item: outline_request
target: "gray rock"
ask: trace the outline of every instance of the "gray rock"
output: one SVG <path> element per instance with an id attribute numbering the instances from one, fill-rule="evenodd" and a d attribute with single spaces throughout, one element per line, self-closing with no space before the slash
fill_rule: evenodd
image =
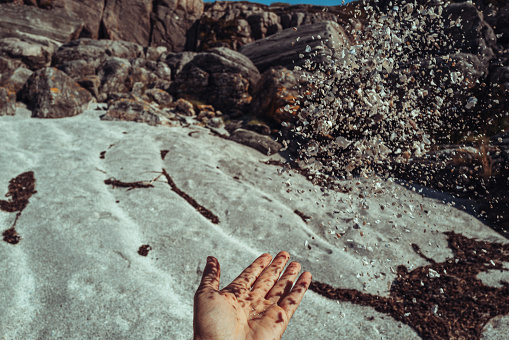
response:
<path id="1" fill-rule="evenodd" d="M 150 41 L 151 27 L 151 16 L 153 0 L 139 0 L 137 1 L 106 1 L 101 24 L 102 38 L 114 40 L 121 40 L 134 42 L 143 46 L 148 46 Z"/>
<path id="2" fill-rule="evenodd" d="M 237 129 L 233 131 L 228 139 L 232 140 L 236 142 L 244 145 L 249 146 L 267 155 L 275 154 L 282 148 L 281 144 L 273 140 L 271 137 L 257 133 L 253 131 L 241 129 Z"/>
<path id="3" fill-rule="evenodd" d="M 61 71 L 55 68 L 47 67 L 33 73 L 27 81 L 20 93 L 21 100 L 26 103 L 28 108 L 32 111 L 32 117 L 43 118 L 60 118 L 78 115 L 87 109 L 92 97 L 90 93 L 81 87 L 71 78 Z"/>
<path id="4" fill-rule="evenodd" d="M 245 110 L 249 104 L 251 99 L 250 93 L 251 89 L 258 80 L 260 76 L 258 71 L 249 59 L 237 52 L 226 48 L 214 48 L 207 52 L 203 52 L 196 55 L 193 59 L 184 66 L 181 72 L 176 75 L 175 79 L 170 88 L 170 93 L 176 97 L 187 98 L 211 105 L 215 108 L 227 114 L 232 111 Z"/>
<path id="5" fill-rule="evenodd" d="M 9 91 L 16 93 L 21 89 L 33 72 L 25 67 L 20 67 L 4 74 L 0 74 L 0 87 L 4 87 Z"/>
<path id="6" fill-rule="evenodd" d="M 0 54 L 9 58 L 21 60 L 27 67 L 33 70 L 50 65 L 52 55 L 60 45 L 78 37 L 84 24 L 78 19 L 61 10 L 46 11 L 35 7 L 27 6 L 18 6 L 10 4 L 0 4 L 0 11 L 2 14 L 0 17 Z"/>
<path id="7" fill-rule="evenodd" d="M 455 52 L 459 49 L 460 52 L 477 55 L 483 63 L 487 63 L 494 55 L 493 49 L 496 44 L 496 37 L 493 30 L 483 18 L 482 13 L 478 11 L 474 5 L 464 2 L 462 3 L 451 3 L 445 9 L 443 15 L 447 22 L 461 20 L 460 25 L 452 25 L 445 28 L 443 32 L 451 37 L 451 47 L 445 46 L 446 52 Z"/>
<path id="8" fill-rule="evenodd" d="M 282 66 L 291 69 L 304 63 L 304 58 L 299 57 L 302 53 L 306 58 L 311 53 L 318 51 L 320 55 L 326 52 L 322 45 L 326 45 L 329 50 L 336 50 L 350 45 L 347 35 L 343 28 L 336 23 L 331 21 L 328 21 L 320 23 L 300 26 L 297 30 L 291 29 L 286 29 L 265 39 L 258 40 L 244 46 L 240 49 L 240 53 L 248 57 L 255 65 L 262 72 L 273 66 Z M 319 35 L 322 39 L 316 39 Z M 306 52 L 307 46 L 309 46 L 308 52 Z"/>
<path id="9" fill-rule="evenodd" d="M 99 66 L 97 74 L 100 80 L 101 84 L 99 90 L 100 93 L 106 93 L 106 94 L 118 92 L 129 92 L 132 88 L 128 86 L 127 81 L 128 77 L 131 71 L 131 65 L 129 60 L 121 58 L 115 57 L 109 57 Z"/>
<path id="10" fill-rule="evenodd" d="M 162 111 L 156 108 L 149 103 L 138 98 L 133 97 L 131 98 L 126 98 L 115 101 L 108 109 L 105 115 L 101 117 L 102 120 L 119 121 L 130 121 L 144 123 L 154 126 L 160 124 L 164 115 Z"/>
<path id="11" fill-rule="evenodd" d="M 11 91 L 10 91 L 4 87 L 0 87 L 0 116 L 11 115 L 15 115 L 16 109 L 16 93 Z"/>
<path id="12" fill-rule="evenodd" d="M 189 35 L 189 30 L 196 20 L 200 18 L 203 12 L 203 1 L 199 0 L 184 0 L 180 1 L 168 0 L 162 0 L 158 1 L 154 1 L 151 26 L 152 30 L 151 40 L 151 44 L 157 46 L 165 46 L 171 51 L 176 52 L 180 52 L 185 49 Z M 191 45 L 195 45 L 192 41 Z"/>
<path id="13" fill-rule="evenodd" d="M 165 60 L 166 64 L 171 68 L 172 77 L 173 80 L 177 74 L 181 72 L 184 66 L 192 60 L 198 54 L 195 52 L 185 51 L 187 52 L 174 53 L 170 53 L 166 55 Z"/>
<path id="14" fill-rule="evenodd" d="M 145 57 L 142 45 L 126 41 L 98 40 L 94 40 L 87 38 L 81 38 L 72 41 L 60 47 L 56 52 L 53 57 L 52 65 L 62 70 L 75 69 L 71 74 L 79 74 L 80 69 L 88 73 L 97 68 L 107 57 L 115 57 L 128 59 L 133 58 L 141 58 Z M 67 66 L 74 61 L 81 61 L 77 66 Z M 88 74 L 81 74 L 82 77 Z"/>

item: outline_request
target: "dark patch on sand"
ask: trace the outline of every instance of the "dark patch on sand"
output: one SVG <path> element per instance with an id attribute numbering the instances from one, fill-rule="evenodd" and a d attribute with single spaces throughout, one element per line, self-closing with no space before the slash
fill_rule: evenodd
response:
<path id="1" fill-rule="evenodd" d="M 163 170 L 163 174 L 166 178 L 168 183 L 172 189 L 176 193 L 183 198 L 201 214 L 206 218 L 210 220 L 212 223 L 217 224 L 219 223 L 219 218 L 209 210 L 201 205 L 195 200 L 187 194 L 179 189 L 174 182 L 168 173 L 164 168 Z"/>
<path id="2" fill-rule="evenodd" d="M 509 244 L 500 244 L 474 240 L 453 232 L 447 232 L 449 247 L 454 251 L 454 257 L 443 262 L 438 263 L 424 256 L 417 245 L 413 244 L 413 249 L 431 264 L 419 267 L 409 272 L 405 266 L 398 266 L 398 277 L 392 284 L 389 298 L 363 293 L 354 289 L 341 289 L 316 281 L 311 283 L 310 289 L 330 299 L 350 302 L 365 306 L 370 306 L 410 326 L 425 339 L 480 339 L 483 327 L 494 317 L 509 314 L 509 283 L 501 280 L 502 287 L 498 288 L 486 285 L 476 277 L 479 273 L 494 269 L 504 271 L 503 262 L 509 261 Z"/>
<path id="3" fill-rule="evenodd" d="M 105 159 L 105 157 L 106 151 L 102 151 L 101 153 L 100 151 L 100 159 Z"/>
<path id="4" fill-rule="evenodd" d="M 163 161 L 164 160 L 166 156 L 169 152 L 169 150 L 160 150 L 160 154 Z"/>
<path id="5" fill-rule="evenodd" d="M 294 213 L 297 214 L 307 225 L 308 221 L 312 218 L 311 217 L 306 215 L 300 211 L 296 209 L 295 211 L 294 209 Z"/>
<path id="6" fill-rule="evenodd" d="M 119 187 L 126 188 L 130 188 L 127 190 L 131 190 L 137 188 L 150 188 L 154 186 L 152 184 L 140 181 L 138 182 L 123 182 L 116 179 L 112 177 L 104 181 L 105 184 L 110 185 L 114 188 Z"/>
<path id="7" fill-rule="evenodd" d="M 150 250 L 152 250 L 152 248 L 151 246 L 147 244 L 148 245 L 143 245 L 139 247 L 138 252 L 138 254 L 142 256 L 146 256 L 148 255 Z"/>
<path id="8" fill-rule="evenodd" d="M 5 196 L 11 198 L 7 200 L 0 200 L 0 210 L 11 213 L 13 212 L 17 212 L 15 220 L 11 228 L 5 230 L 2 234 L 4 241 L 13 244 L 19 243 L 20 237 L 16 231 L 15 226 L 19 217 L 28 204 L 31 196 L 36 193 L 35 188 L 35 179 L 33 171 L 29 171 L 21 174 L 9 181 L 8 192 Z"/>

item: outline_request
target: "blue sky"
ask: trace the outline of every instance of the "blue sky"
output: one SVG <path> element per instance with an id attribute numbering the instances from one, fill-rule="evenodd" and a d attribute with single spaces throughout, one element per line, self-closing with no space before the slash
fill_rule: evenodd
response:
<path id="1" fill-rule="evenodd" d="M 275 2 L 282 2 L 292 4 L 309 4 L 327 6 L 332 6 L 341 5 L 342 0 L 283 0 L 279 1 L 275 0 L 257 0 L 253 1 L 248 1 L 251 2 L 260 3 L 268 5 Z M 214 2 L 214 0 L 204 0 L 204 2 Z M 345 2 L 350 2 L 354 0 L 352 0 L 345 0 Z"/>

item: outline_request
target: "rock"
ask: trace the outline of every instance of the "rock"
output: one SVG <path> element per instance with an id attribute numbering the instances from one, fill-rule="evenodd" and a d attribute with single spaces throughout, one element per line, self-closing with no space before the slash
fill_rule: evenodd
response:
<path id="1" fill-rule="evenodd" d="M 0 116 L 9 115 L 15 115 L 16 109 L 16 93 L 7 89 L 8 88 L 2 87 L 0 85 Z"/>
<path id="2" fill-rule="evenodd" d="M 275 3 L 270 6 L 255 3 L 219 1 L 212 3 L 206 3 L 204 12 L 198 23 L 196 43 L 193 49 L 203 51 L 213 47 L 227 47 L 238 51 L 242 46 L 267 37 L 287 28 L 296 28 L 300 26 L 326 21 L 332 21 L 340 23 L 344 26 L 356 26 L 359 20 L 353 17 L 351 13 L 340 6 L 327 7 L 323 6 L 299 5 L 292 6 L 282 3 Z"/>
<path id="3" fill-rule="evenodd" d="M 21 89 L 33 72 L 25 67 L 20 67 L 4 74 L 0 74 L 0 87 L 5 87 L 8 91 L 16 93 Z"/>
<path id="4" fill-rule="evenodd" d="M 184 51 L 186 52 L 174 53 L 170 53 L 165 56 L 165 63 L 170 67 L 172 76 L 172 81 L 177 74 L 181 72 L 184 66 L 192 60 L 197 54 L 196 52 Z"/>
<path id="5" fill-rule="evenodd" d="M 175 96 L 194 100 L 212 105 L 217 109 L 227 114 L 230 112 L 238 110 L 242 111 L 246 109 L 251 100 L 250 91 L 259 79 L 259 72 L 249 59 L 237 52 L 226 48 L 215 48 L 208 51 L 197 54 L 192 61 L 188 62 L 176 77 L 170 88 L 170 93 Z"/>
<path id="6" fill-rule="evenodd" d="M 90 76 L 86 76 L 81 78 L 77 81 L 79 85 L 90 92 L 95 98 L 99 98 L 99 88 L 101 84 L 101 82 L 100 78 L 96 75 L 92 75 Z"/>
<path id="7" fill-rule="evenodd" d="M 43 118 L 58 118 L 74 116 L 83 112 L 87 107 L 92 98 L 91 94 L 80 86 L 63 72 L 55 68 L 48 67 L 35 72 L 29 78 L 20 93 L 21 100 L 26 103 L 28 108 L 32 111 L 32 117 Z"/>
<path id="8" fill-rule="evenodd" d="M 143 47 L 135 43 L 124 41 L 100 40 L 94 40 L 87 38 L 81 38 L 63 45 L 58 49 L 53 57 L 52 65 L 69 73 L 70 77 L 77 78 L 89 75 L 95 75 L 95 69 L 109 57 L 115 57 L 127 59 L 134 58 L 143 58 L 144 54 Z"/>
<path id="9" fill-rule="evenodd" d="M 175 110 L 176 112 L 186 116 L 195 116 L 196 114 L 193 107 L 193 104 L 188 101 L 184 99 L 180 98 L 175 103 Z"/>
<path id="10" fill-rule="evenodd" d="M 106 94 L 118 92 L 122 93 L 129 92 L 132 88 L 127 82 L 131 69 L 131 63 L 127 59 L 115 57 L 108 57 L 98 68 L 97 74 L 101 83 L 99 90 L 100 93 L 104 93 Z"/>
<path id="11" fill-rule="evenodd" d="M 158 104 L 160 108 L 169 108 L 173 102 L 173 97 L 167 92 L 161 89 L 157 88 L 152 88 L 154 89 L 149 89 L 145 91 L 145 96 L 147 96 L 149 100 L 154 102 Z"/>
<path id="12" fill-rule="evenodd" d="M 105 8 L 105 1 L 89 0 L 82 0 L 78 1 L 70 0 L 61 0 L 57 1 L 51 1 L 52 9 L 62 9 L 73 14 L 75 17 L 79 18 L 83 21 L 84 25 L 79 37 L 96 39 L 103 38 L 100 33 L 101 26 L 103 15 Z M 46 1 L 39 1 L 40 5 Z"/>
<path id="13" fill-rule="evenodd" d="M 493 30 L 483 18 L 482 13 L 478 11 L 474 5 L 464 2 L 460 3 L 451 3 L 444 9 L 443 16 L 447 22 L 458 22 L 458 25 L 449 25 L 444 29 L 444 33 L 450 36 L 450 46 L 443 46 L 446 48 L 441 50 L 442 53 L 453 52 L 459 50 L 460 52 L 473 54 L 478 56 L 483 63 L 487 63 L 494 55 L 493 47 L 495 47 L 496 41 L 496 37 Z"/>
<path id="14" fill-rule="evenodd" d="M 228 139 L 232 140 L 238 143 L 249 146 L 267 155 L 275 154 L 282 148 L 281 144 L 275 141 L 269 136 L 262 135 L 253 131 L 242 129 L 237 129 L 233 131 Z"/>
<path id="15" fill-rule="evenodd" d="M 279 123 L 286 121 L 293 121 L 300 107 L 296 103 L 299 92 L 298 87 L 299 83 L 293 72 L 281 66 L 277 66 L 267 70 L 262 74 L 261 78 L 253 90 L 253 99 L 250 107 L 250 111 L 253 115 Z"/>
<path id="16" fill-rule="evenodd" d="M 101 24 L 102 38 L 114 40 L 123 40 L 133 42 L 143 46 L 148 46 L 150 42 L 151 24 L 151 16 L 153 0 L 139 0 L 137 1 L 106 1 Z"/>
<path id="17" fill-rule="evenodd" d="M 13 59 L 21 60 L 29 69 L 35 70 L 50 65 L 52 55 L 60 45 L 78 37 L 84 24 L 78 19 L 61 10 L 46 11 L 35 7 L 27 6 L 20 6 L 9 4 L 0 4 L 0 11 L 2 14 L 0 17 L 0 55 Z"/>
<path id="18" fill-rule="evenodd" d="M 151 42 L 152 46 L 165 46 L 171 51 L 176 52 L 180 52 L 184 50 L 188 39 L 195 40 L 189 34 L 189 30 L 196 20 L 200 18 L 203 12 L 204 5 L 202 0 L 182 0 L 178 1 L 172 0 L 160 0 L 154 2 L 151 25 L 152 29 Z M 189 44 L 194 45 L 194 41 Z"/>
<path id="19" fill-rule="evenodd" d="M 102 120 L 119 121 L 130 121 L 149 124 L 154 126 L 168 121 L 163 112 L 147 102 L 135 97 L 129 97 L 131 98 L 126 98 L 115 101 L 109 107 L 105 115 L 101 117 Z"/>
<path id="20" fill-rule="evenodd" d="M 350 45 L 347 35 L 344 29 L 336 23 L 331 21 L 327 21 L 310 25 L 299 26 L 298 30 L 290 29 L 286 29 L 265 39 L 258 40 L 242 47 L 239 51 L 250 59 L 262 73 L 272 66 L 283 66 L 291 70 L 295 66 L 299 66 L 304 64 L 304 57 L 308 57 L 310 53 L 318 51 L 321 55 L 327 52 L 321 44 L 325 44 L 329 51 L 344 48 Z M 320 36 L 321 39 L 313 38 Z"/>

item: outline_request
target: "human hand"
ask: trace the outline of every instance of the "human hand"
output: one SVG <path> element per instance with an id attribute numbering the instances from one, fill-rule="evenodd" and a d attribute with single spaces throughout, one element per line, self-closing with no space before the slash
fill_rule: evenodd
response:
<path id="1" fill-rule="evenodd" d="M 280 274 L 291 256 L 286 252 L 282 251 L 273 260 L 270 254 L 262 254 L 231 283 L 219 291 L 220 269 L 218 260 L 213 257 L 208 257 L 207 262 L 200 285 L 195 295 L 194 302 L 194 319 L 193 324 L 195 340 L 232 339 L 258 339 L 262 340 L 275 339 L 280 339 L 286 329 L 288 323 L 301 301 L 311 282 L 312 274 L 305 271 L 293 285 L 301 269 L 300 263 L 291 262 L 280 279 Z"/>

